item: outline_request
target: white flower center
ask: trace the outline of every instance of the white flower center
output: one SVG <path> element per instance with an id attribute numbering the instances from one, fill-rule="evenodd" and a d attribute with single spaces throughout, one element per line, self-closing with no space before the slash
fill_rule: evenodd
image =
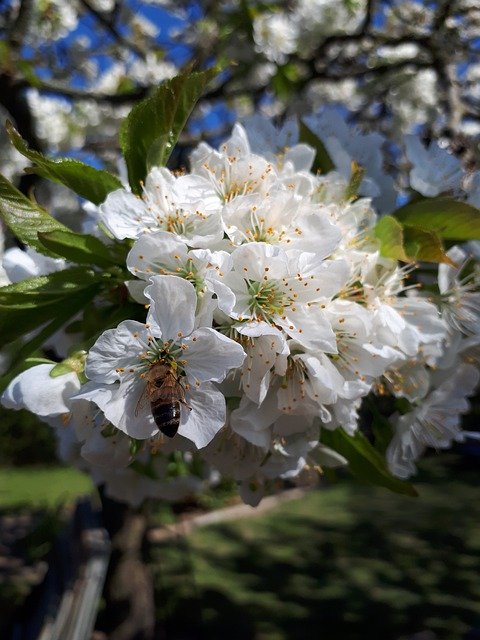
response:
<path id="1" fill-rule="evenodd" d="M 249 311 L 259 320 L 263 320 L 272 323 L 275 316 L 282 315 L 286 306 L 289 306 L 291 302 L 279 287 L 277 282 L 268 280 L 263 282 L 253 281 L 247 280 L 247 290 L 250 297 L 249 302 Z"/>

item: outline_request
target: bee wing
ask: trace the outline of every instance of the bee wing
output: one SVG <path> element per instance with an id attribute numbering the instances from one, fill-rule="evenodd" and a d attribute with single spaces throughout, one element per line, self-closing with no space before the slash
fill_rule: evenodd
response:
<path id="1" fill-rule="evenodd" d="M 181 379 L 178 378 L 176 379 L 179 390 L 180 388 L 179 397 L 179 402 L 185 406 L 190 412 L 191 408 L 188 404 L 186 397 L 186 389 Z"/>
<path id="2" fill-rule="evenodd" d="M 144 389 L 137 402 L 137 404 L 135 410 L 135 416 L 137 417 L 140 412 L 144 409 L 149 399 L 148 396 L 148 382 Z"/>

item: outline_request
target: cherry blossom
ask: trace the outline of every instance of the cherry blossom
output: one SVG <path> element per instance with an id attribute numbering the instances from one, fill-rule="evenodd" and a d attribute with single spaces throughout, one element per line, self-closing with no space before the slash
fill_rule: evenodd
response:
<path id="1" fill-rule="evenodd" d="M 241 366 L 245 355 L 241 346 L 210 328 L 205 327 L 194 330 L 196 301 L 196 291 L 191 283 L 176 276 L 153 276 L 144 293 L 151 302 L 146 324 L 128 320 L 121 323 L 117 328 L 106 331 L 89 351 L 85 372 L 90 381 L 76 397 L 94 401 L 114 426 L 136 439 L 147 439 L 159 432 L 148 402 L 145 403 L 146 377 L 150 368 L 159 362 L 164 362 L 175 371 L 185 393 L 185 401 L 182 405 L 179 434 L 191 440 L 200 448 L 206 445 L 225 423 L 225 399 L 212 383 L 223 381 L 229 369 Z"/>

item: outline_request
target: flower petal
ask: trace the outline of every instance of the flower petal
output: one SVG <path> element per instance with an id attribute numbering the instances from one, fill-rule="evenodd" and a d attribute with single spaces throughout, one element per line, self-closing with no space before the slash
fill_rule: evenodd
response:
<path id="1" fill-rule="evenodd" d="M 90 382 L 83 386 L 80 392 L 76 394 L 75 398 L 93 401 L 103 412 L 106 419 L 119 429 L 131 437 L 139 439 L 148 439 L 159 431 L 154 421 L 148 399 L 145 395 L 145 382 L 139 378 L 130 378 L 119 384 L 100 384 L 96 382 Z"/>
<path id="2" fill-rule="evenodd" d="M 213 439 L 219 430 L 225 425 L 226 415 L 226 408 L 224 396 L 212 385 L 206 384 L 200 388 L 186 394 L 186 399 L 190 410 L 182 406 L 181 419 L 181 424 L 178 431 L 180 435 L 191 440 L 199 450 L 208 445 Z"/>
<path id="3" fill-rule="evenodd" d="M 270 446 L 271 435 L 269 427 L 282 415 L 278 407 L 277 395 L 273 392 L 268 395 L 260 407 L 245 396 L 241 400 L 239 407 L 232 412 L 230 422 L 232 430 L 254 445 L 266 448 Z"/>
<path id="4" fill-rule="evenodd" d="M 314 149 L 308 145 L 304 144 L 297 144 L 286 151 L 285 156 L 285 162 L 290 162 L 296 171 L 309 171 L 313 163 L 316 154 Z"/>
<path id="5" fill-rule="evenodd" d="M 157 274 L 162 275 L 166 275 L 169 271 L 173 271 L 187 260 L 187 246 L 177 238 L 174 234 L 162 231 L 158 231 L 150 234 L 144 234 L 135 242 L 127 257 L 127 266 L 131 273 L 140 278 L 147 280 L 153 275 Z"/>
<path id="6" fill-rule="evenodd" d="M 123 189 L 119 189 L 110 193 L 104 203 L 99 206 L 99 218 L 112 234 L 118 239 L 130 238 L 135 239 L 144 231 L 144 219 L 146 215 L 145 205 L 142 199 Z"/>
<path id="7" fill-rule="evenodd" d="M 122 433 L 117 432 L 112 436 L 108 437 L 104 437 L 101 432 L 100 428 L 97 427 L 92 429 L 83 445 L 81 449 L 81 454 L 83 458 L 93 465 L 108 468 L 123 468 L 129 465 L 132 459 L 130 451 L 130 440 Z"/>
<path id="8" fill-rule="evenodd" d="M 89 351 L 85 371 L 86 376 L 91 380 L 106 383 L 111 383 L 121 379 L 121 369 L 127 369 L 134 364 L 138 364 L 138 357 L 146 348 L 149 333 L 144 324 L 131 320 L 126 320 L 119 324 L 117 328 L 108 330 L 103 333 Z"/>
<path id="9" fill-rule="evenodd" d="M 184 339 L 183 344 L 188 347 L 185 351 L 185 358 L 188 362 L 185 368 L 188 377 L 191 382 L 215 381 L 219 382 L 223 380 L 230 369 L 237 368 L 242 365 L 246 355 L 241 345 L 213 329 L 206 327 L 198 328 L 190 337 Z"/>
<path id="10" fill-rule="evenodd" d="M 1 403 L 4 407 L 17 410 L 24 408 L 41 417 L 64 414 L 70 411 L 69 399 L 80 387 L 80 383 L 76 374 L 74 372 L 52 378 L 49 374 L 55 365 L 42 364 L 30 368 L 15 377 L 5 390 L 1 398 Z"/>
<path id="11" fill-rule="evenodd" d="M 241 274 L 244 278 L 255 281 L 263 281 L 267 267 L 269 279 L 280 279 L 286 276 L 288 272 L 287 259 L 285 252 L 279 247 L 262 242 L 252 242 L 237 247 L 232 254 L 232 258 L 233 264 L 237 273 Z"/>
<path id="12" fill-rule="evenodd" d="M 154 276 L 150 279 L 151 283 L 145 290 L 145 296 L 151 300 L 150 308 L 146 322 L 151 325 L 153 332 L 165 341 L 170 340 L 178 341 L 179 337 L 190 335 L 194 327 L 197 298 L 195 290 L 192 284 L 186 280 L 176 276 Z"/>

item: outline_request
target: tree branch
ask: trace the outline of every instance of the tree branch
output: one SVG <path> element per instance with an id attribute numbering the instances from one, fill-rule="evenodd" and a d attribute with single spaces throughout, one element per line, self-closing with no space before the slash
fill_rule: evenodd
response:
<path id="1" fill-rule="evenodd" d="M 151 86 L 143 86 L 131 91 L 124 93 L 111 94 L 105 93 L 94 93 L 90 91 L 77 90 L 59 83 L 42 81 L 40 85 L 33 87 L 41 93 L 52 94 L 72 100 L 87 100 L 114 105 L 119 105 L 128 104 L 143 99 L 153 87 Z M 23 89 L 33 88 L 27 80 L 21 80 L 16 82 L 16 86 Z"/>
<path id="2" fill-rule="evenodd" d="M 118 31 L 113 22 L 106 18 L 103 14 L 98 11 L 86 0 L 80 0 L 80 4 L 85 7 L 88 12 L 92 15 L 117 42 L 126 48 L 131 50 L 144 60 L 146 57 L 146 51 L 141 47 L 127 38 L 126 38 Z"/>
<path id="3" fill-rule="evenodd" d="M 24 37 L 27 32 L 31 22 L 34 6 L 34 0 L 22 0 L 19 7 L 17 15 L 13 23 L 8 30 L 8 41 L 11 47 L 16 50 L 19 50 L 22 46 Z"/>

